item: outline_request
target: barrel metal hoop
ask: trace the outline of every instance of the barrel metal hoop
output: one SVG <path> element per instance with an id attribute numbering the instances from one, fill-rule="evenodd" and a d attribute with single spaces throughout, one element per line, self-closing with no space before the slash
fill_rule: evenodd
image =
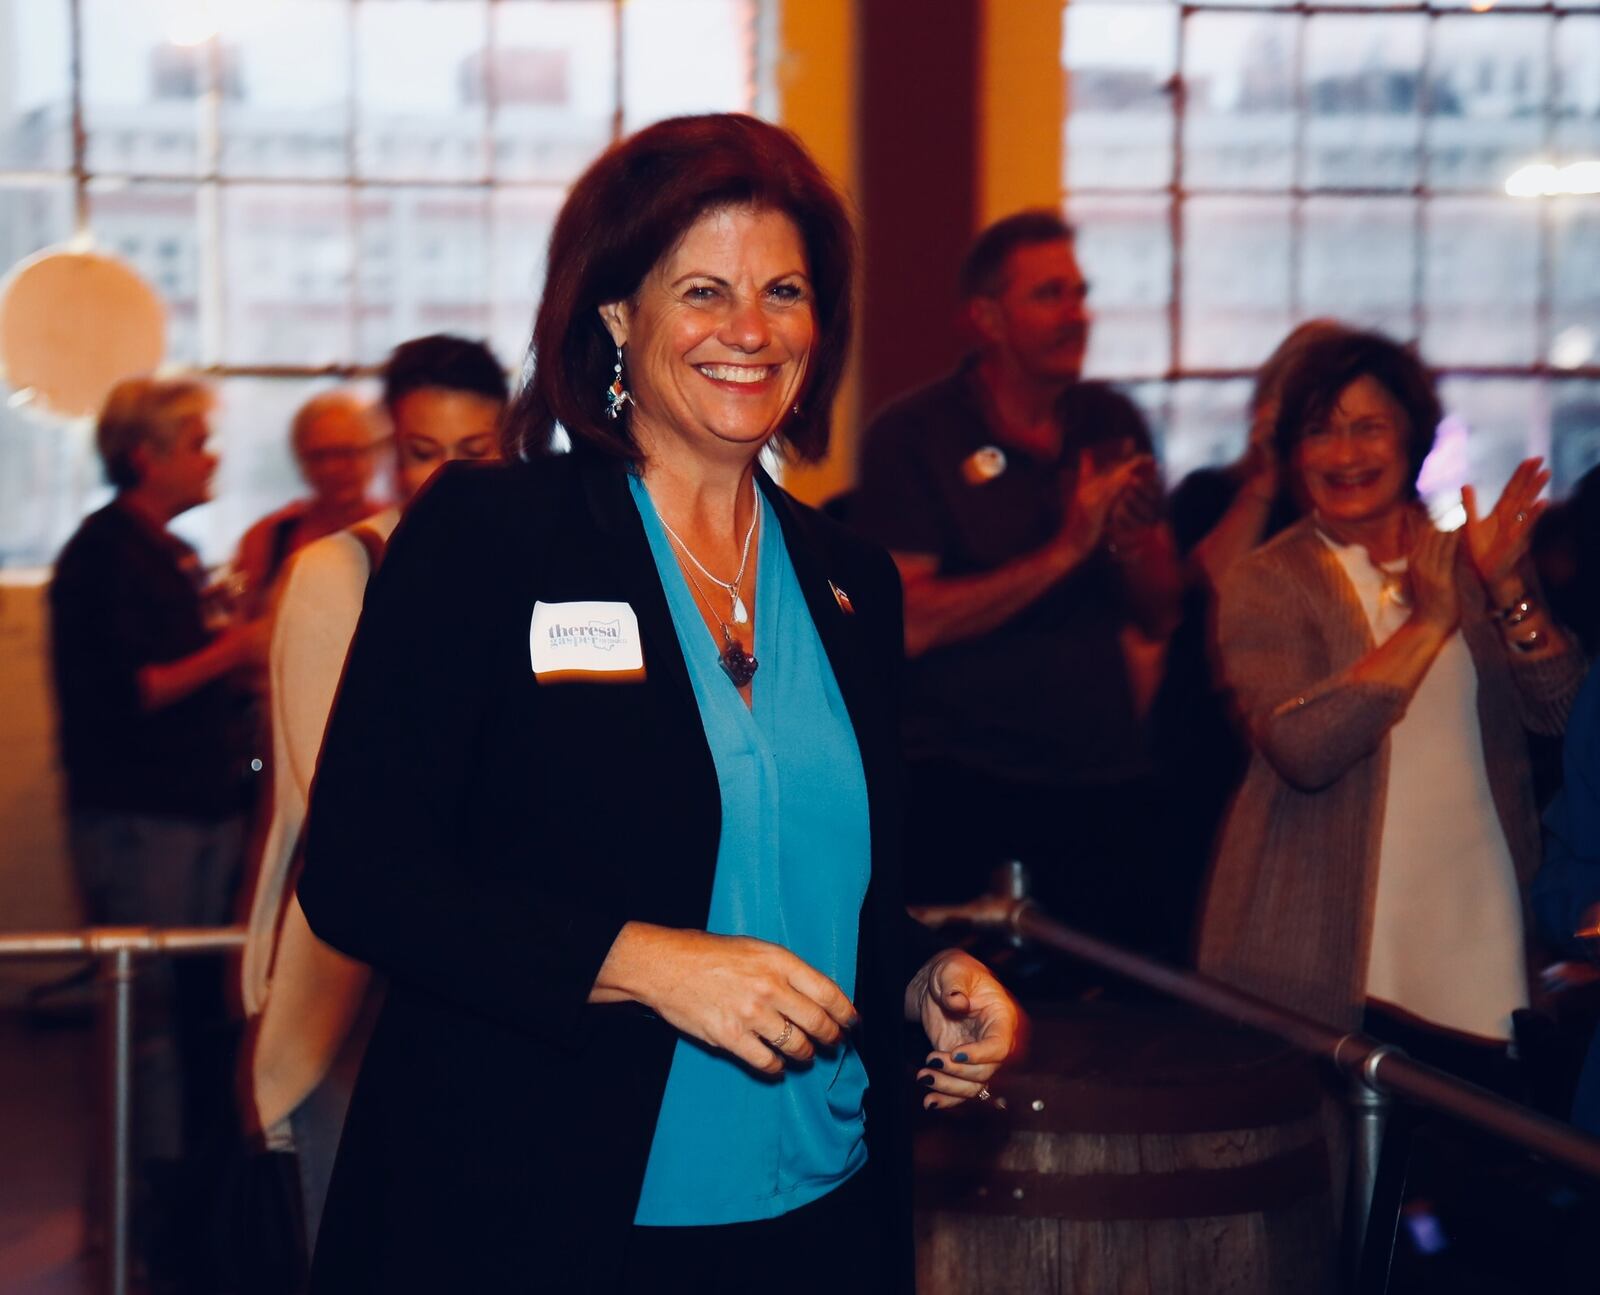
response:
<path id="1" fill-rule="evenodd" d="M 1328 1192 L 1329 1175 L 1326 1149 L 1321 1139 L 1248 1165 L 1215 1169 L 1187 1169 L 1161 1173 L 1048 1174 L 996 1170 L 918 1169 L 917 1192 L 919 1209 L 981 1215 L 1078 1220 L 1147 1220 L 1220 1217 L 1270 1211 Z"/>

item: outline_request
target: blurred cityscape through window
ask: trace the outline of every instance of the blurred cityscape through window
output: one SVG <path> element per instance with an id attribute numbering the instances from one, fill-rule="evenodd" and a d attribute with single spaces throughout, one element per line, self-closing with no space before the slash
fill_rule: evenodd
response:
<path id="1" fill-rule="evenodd" d="M 1534 452 L 1550 459 L 1558 495 L 1600 460 L 1600 168 L 1600 107 L 1600 7 L 1590 3 L 1339 3 L 1078 0 L 1064 7 L 1064 210 L 1077 225 L 1096 318 L 1088 364 L 1095 375 L 1127 382 L 1152 416 L 1172 482 L 1195 467 L 1232 458 L 1244 442 L 1250 373 L 1296 321 L 1331 315 L 1414 341 L 1441 375 L 1452 459 L 1428 477 L 1443 502 L 1467 479 L 1496 492 L 1518 460 Z M 1573 182 L 1540 189 L 1552 174 Z"/>
<path id="2" fill-rule="evenodd" d="M 352 372 L 372 369 L 398 340 L 440 330 L 486 338 L 510 369 L 520 366 L 540 288 L 548 230 L 570 181 L 619 134 L 672 114 L 712 110 L 769 112 L 771 0 L 0 0 L 0 270 L 78 234 L 135 265 L 167 303 L 169 361 L 213 372 L 221 386 L 219 498 L 177 523 L 211 561 L 223 560 L 246 525 L 299 491 L 286 443 L 289 415 L 308 394 Z M 0 399 L 0 566 L 46 565 L 82 515 L 105 497 L 88 429 Z"/>

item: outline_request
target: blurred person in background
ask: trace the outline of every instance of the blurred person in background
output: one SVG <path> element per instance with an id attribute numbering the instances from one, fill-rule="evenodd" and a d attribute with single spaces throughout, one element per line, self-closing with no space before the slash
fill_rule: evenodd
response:
<path id="1" fill-rule="evenodd" d="M 298 894 L 312 931 L 387 975 L 386 995 L 344 1131 L 314 1260 L 313 1291 L 503 1291 L 897 1292 L 911 1289 L 909 1102 L 901 1052 L 908 1019 L 929 1035 L 917 1091 L 930 1108 L 989 1098 L 987 1081 L 1016 1044 L 1017 1009 L 982 965 L 955 949 L 928 956 L 901 900 L 895 679 L 902 649 L 898 585 L 888 556 L 791 499 L 758 466 L 774 439 L 801 456 L 820 457 L 849 343 L 854 238 L 840 199 L 791 134 L 751 117 L 720 115 L 662 121 L 613 146 L 575 183 L 553 227 L 529 381 L 507 427 L 514 464 L 447 469 L 406 514 L 371 585 L 319 763 Z M 559 426 L 572 438 L 571 454 L 550 453 Z"/>
<path id="2" fill-rule="evenodd" d="M 1292 329 L 1262 365 L 1252 386 L 1246 451 L 1232 464 L 1193 471 L 1173 491 L 1169 508 L 1171 524 L 1185 573 L 1181 620 L 1168 643 L 1160 682 L 1149 715 L 1150 741 L 1162 786 L 1169 867 L 1182 929 L 1178 945 L 1188 957 L 1200 892 L 1223 814 L 1246 771 L 1250 747 L 1230 711 L 1227 695 L 1217 674 L 1212 646 L 1216 589 L 1239 559 L 1295 521 L 1302 511 L 1280 465 L 1274 441 L 1282 382 L 1290 367 L 1310 343 L 1348 330 L 1334 320 L 1314 319 Z"/>
<path id="3" fill-rule="evenodd" d="M 314 395 L 298 409 L 291 424 L 291 448 L 301 476 L 312 492 L 308 498 L 298 499 L 251 525 L 239 543 L 233 574 L 248 610 L 261 610 L 267 607 L 274 586 L 290 556 L 316 539 L 340 531 L 373 514 L 380 506 L 368 497 L 380 444 L 378 433 L 366 404 L 350 391 L 336 390 Z"/>
<path id="4" fill-rule="evenodd" d="M 1600 664 L 1592 667 L 1573 707 L 1565 737 L 1562 786 L 1544 815 L 1545 857 L 1531 891 L 1533 911 L 1550 946 L 1590 961 L 1600 958 Z M 1575 1125 L 1600 1137 L 1600 1031 L 1594 1032 L 1574 1097 L 1571 1115 Z"/>
<path id="5" fill-rule="evenodd" d="M 1105 385 L 1081 380 L 1091 318 L 1073 231 L 1056 212 L 1038 210 L 1008 216 L 977 236 L 960 271 L 960 286 L 975 349 L 955 372 L 896 401 L 876 416 L 864 435 L 851 524 L 892 551 L 905 587 L 907 671 L 904 741 L 911 772 L 909 894 L 920 903 L 960 903 L 984 889 L 995 866 L 1019 858 L 1031 869 L 1040 899 L 1079 925 L 1150 947 L 1149 896 L 1160 893 L 1151 761 L 1126 645 L 1130 629 L 1159 647 L 1175 623 L 1180 585 L 1148 429 L 1132 401 Z"/>
<path id="6" fill-rule="evenodd" d="M 1337 320 L 1318 318 L 1299 324 L 1279 344 L 1257 372 L 1250 396 L 1248 437 L 1244 453 L 1232 465 L 1195 469 L 1175 488 L 1171 501 L 1171 522 L 1179 550 L 1191 566 L 1191 585 L 1201 582 L 1215 590 L 1237 560 L 1302 516 L 1304 503 L 1298 502 L 1275 447 L 1275 430 L 1285 376 L 1309 345 L 1351 330 Z"/>
<path id="7" fill-rule="evenodd" d="M 266 625 L 254 620 L 218 627 L 198 553 L 169 530 L 171 520 L 208 500 L 218 460 L 208 444 L 214 395 L 198 380 L 135 378 L 113 388 L 99 416 L 95 443 L 116 498 L 84 521 L 58 557 L 50 589 L 52 663 L 67 795 L 69 848 L 88 921 L 98 926 L 209 927 L 227 922 L 237 886 L 252 791 L 249 679 L 265 657 Z M 140 959 L 135 1016 L 135 1153 L 139 1162 L 137 1240 L 151 1278 L 209 1290 L 197 1211 L 205 1190 L 202 1160 L 226 1143 L 234 1119 L 228 1103 L 233 1050 L 215 958 Z"/>
<path id="8" fill-rule="evenodd" d="M 289 562 L 274 620 L 270 654 L 269 693 L 274 759 L 272 815 L 256 870 L 241 975 L 241 995 L 247 1014 L 255 1019 L 244 1082 L 254 1120 L 268 1148 L 295 1154 L 304 1236 L 287 1238 L 290 1254 L 311 1252 L 350 1090 L 367 1034 L 357 1024 L 368 996 L 370 971 L 314 938 L 289 884 L 323 732 L 361 609 L 365 589 L 402 512 L 444 462 L 492 460 L 500 454 L 500 426 L 509 396 L 505 372 L 484 342 L 433 334 L 400 344 L 385 364 L 383 401 L 395 432 L 397 506 L 309 545 Z M 415 614 L 425 619 L 431 609 L 419 605 Z"/>
<path id="9" fill-rule="evenodd" d="M 1533 554 L 1556 620 L 1574 632 L 1589 657 L 1600 655 L 1600 465 L 1587 470 L 1565 500 L 1552 504 L 1539 520 L 1533 544 Z"/>
<path id="10" fill-rule="evenodd" d="M 1251 735 L 1251 765 L 1225 824 L 1200 927 L 1201 970 L 1324 1022 L 1399 1040 L 1419 1057 L 1505 1090 L 1514 1080 L 1507 1051 L 1515 1013 L 1528 1005 L 1522 890 L 1539 862 L 1538 828 L 1525 731 L 1560 732 L 1582 674 L 1581 656 L 1546 612 L 1525 558 L 1547 476 L 1534 458 L 1518 466 L 1493 509 L 1480 514 L 1472 487 L 1462 490 L 1467 524 L 1456 534 L 1436 531 L 1416 496 L 1415 482 L 1442 415 L 1431 380 L 1414 354 L 1379 334 L 1336 332 L 1306 346 L 1283 381 L 1276 451 L 1311 513 L 1235 563 L 1221 586 L 1218 643 L 1224 673 Z"/>

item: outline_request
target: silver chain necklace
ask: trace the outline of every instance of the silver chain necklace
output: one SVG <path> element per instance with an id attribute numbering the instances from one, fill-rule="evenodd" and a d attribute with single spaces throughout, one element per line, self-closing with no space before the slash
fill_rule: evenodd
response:
<path id="1" fill-rule="evenodd" d="M 737 688 L 742 688 L 751 682 L 759 663 L 753 655 L 746 651 L 733 634 L 727 623 L 722 620 L 704 589 L 691 571 L 686 570 L 685 575 L 721 630 L 723 642 L 723 648 L 718 657 L 719 664 Z"/>
<path id="2" fill-rule="evenodd" d="M 693 565 L 703 575 L 725 591 L 731 600 L 731 619 L 736 624 L 744 624 L 749 622 L 749 614 L 740 592 L 747 566 L 752 540 L 760 513 L 759 498 L 754 501 L 751 521 L 744 538 L 740 564 L 732 582 L 723 581 L 710 572 L 698 559 L 685 542 L 656 510 L 663 527 Z M 752 480 L 752 494 L 756 494 L 756 486 Z"/>

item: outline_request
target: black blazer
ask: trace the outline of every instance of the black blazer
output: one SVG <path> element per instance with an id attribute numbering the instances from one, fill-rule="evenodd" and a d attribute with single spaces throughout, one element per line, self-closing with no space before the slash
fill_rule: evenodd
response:
<path id="1" fill-rule="evenodd" d="M 300 898 L 313 931 L 325 941 L 388 974 L 390 986 L 345 1126 L 314 1262 L 317 1292 L 614 1291 L 677 1034 L 640 1005 L 588 1006 L 584 999 L 625 920 L 704 928 L 721 828 L 716 774 L 663 589 L 621 465 L 580 454 L 522 464 L 446 469 L 408 512 L 371 584 L 324 744 L 310 807 Z M 903 989 L 929 947 L 915 935 L 900 901 L 901 783 L 895 703 L 902 644 L 900 585 L 889 558 L 762 479 L 854 725 L 869 790 L 873 873 L 861 919 L 857 992 L 868 1093 L 869 1160 L 904 1290 L 910 1291 L 909 1120 L 915 1095 L 900 1061 Z M 638 617 L 647 677 L 636 683 L 536 683 L 529 664 L 529 627 L 534 601 L 625 600 Z M 767 669 L 781 669 L 781 650 L 766 646 Z M 854 613 L 843 610 L 828 582 L 847 592 Z"/>

